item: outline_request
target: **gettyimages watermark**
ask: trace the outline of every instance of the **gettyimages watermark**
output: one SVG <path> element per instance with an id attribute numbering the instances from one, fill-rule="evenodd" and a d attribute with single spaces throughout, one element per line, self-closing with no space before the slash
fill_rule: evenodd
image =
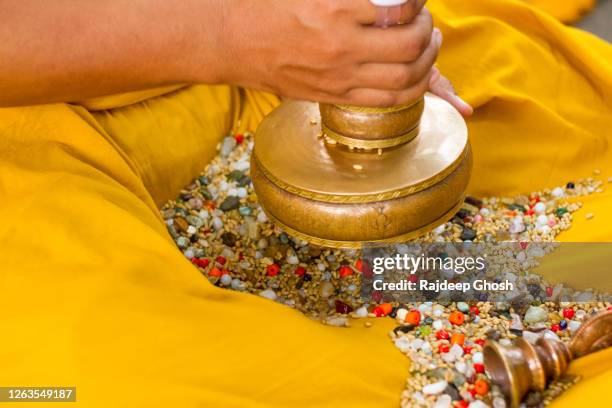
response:
<path id="1" fill-rule="evenodd" d="M 543 302 L 581 302 L 610 301 L 612 290 L 612 243 L 525 243 L 513 242 L 491 243 L 415 243 L 391 245 L 368 245 L 364 247 L 362 289 L 362 298 L 388 302 L 447 301 L 486 301 L 520 303 Z"/>

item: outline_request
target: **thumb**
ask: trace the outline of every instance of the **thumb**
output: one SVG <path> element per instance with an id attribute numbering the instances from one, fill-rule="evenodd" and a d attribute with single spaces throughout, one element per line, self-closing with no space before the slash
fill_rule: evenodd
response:
<path id="1" fill-rule="evenodd" d="M 448 102 L 460 113 L 464 116 L 471 116 L 473 113 L 473 108 L 456 94 L 455 90 L 451 82 L 446 77 L 442 76 L 438 68 L 434 67 L 432 70 L 432 74 L 430 80 L 430 91 Z"/>

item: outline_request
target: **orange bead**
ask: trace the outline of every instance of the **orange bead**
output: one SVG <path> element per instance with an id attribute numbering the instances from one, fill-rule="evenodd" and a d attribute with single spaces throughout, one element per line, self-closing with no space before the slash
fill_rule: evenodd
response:
<path id="1" fill-rule="evenodd" d="M 449 319 L 450 323 L 454 325 L 461 325 L 464 323 L 465 317 L 463 313 L 459 311 L 455 311 L 450 314 Z"/>
<path id="2" fill-rule="evenodd" d="M 489 391 L 489 386 L 487 382 L 483 380 L 480 379 L 474 382 L 474 389 L 476 393 L 482 396 L 486 395 Z"/>
<path id="3" fill-rule="evenodd" d="M 464 343 L 465 339 L 465 335 L 462 333 L 455 333 L 451 336 L 450 340 L 451 344 L 457 344 L 462 346 Z"/>
<path id="4" fill-rule="evenodd" d="M 209 276 L 214 277 L 219 277 L 223 275 L 222 271 L 219 269 L 215 267 L 214 267 L 210 270 L 209 275 Z"/>
<path id="5" fill-rule="evenodd" d="M 419 324 L 421 319 L 421 316 L 419 311 L 413 310 L 408 313 L 405 318 L 405 322 L 407 323 L 415 326 Z"/>
<path id="6" fill-rule="evenodd" d="M 392 312 L 393 306 L 389 303 L 385 303 L 378 306 L 382 309 L 382 310 L 385 316 Z"/>

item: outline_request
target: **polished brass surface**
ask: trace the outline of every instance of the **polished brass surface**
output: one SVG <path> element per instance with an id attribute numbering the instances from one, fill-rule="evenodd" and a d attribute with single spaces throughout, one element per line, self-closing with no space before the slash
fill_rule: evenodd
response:
<path id="1" fill-rule="evenodd" d="M 261 124 L 255 135 L 255 145 L 253 154 L 266 174 L 283 183 L 278 186 L 284 189 L 293 188 L 295 194 L 324 201 L 339 202 L 373 202 L 411 194 L 439 182 L 457 167 L 465 159 L 468 143 L 467 128 L 463 119 L 449 104 L 437 97 L 428 95 L 419 134 L 412 142 L 384 151 L 382 155 L 351 151 L 343 146 L 327 144 L 321 136 L 320 118 L 317 104 L 305 102 L 286 102 L 269 115 Z"/>
<path id="2" fill-rule="evenodd" d="M 449 220 L 460 207 L 471 167 L 471 155 L 469 151 L 467 156 L 455 171 L 441 182 L 414 194 L 376 202 L 353 203 L 349 202 L 325 202 L 299 196 L 277 186 L 264 176 L 255 158 L 251 162 L 251 175 L 260 203 L 272 220 L 277 222 L 279 226 L 294 234 L 298 231 L 301 238 L 313 243 L 318 238 L 320 245 L 339 248 L 354 248 L 365 242 L 406 239 L 413 238 L 426 232 Z"/>
<path id="3" fill-rule="evenodd" d="M 419 133 L 419 127 L 417 126 L 406 133 L 388 139 L 372 140 L 363 140 L 344 136 L 326 127 L 325 122 L 322 125 L 323 134 L 340 144 L 351 148 L 366 149 L 385 149 L 401 145 L 412 141 Z"/>
<path id="4" fill-rule="evenodd" d="M 316 104 L 305 102 L 287 102 L 268 116 L 257 131 L 251 162 L 251 177 L 261 205 L 273 221 L 288 232 L 307 241 L 330 247 L 355 248 L 363 243 L 410 239 L 422 234 L 449 220 L 460 206 L 470 176 L 472 161 L 465 123 L 461 117 L 450 105 L 435 96 L 426 96 L 426 104 L 418 136 L 409 143 L 386 150 L 381 154 L 353 150 L 341 145 L 328 143 L 321 136 L 321 118 Z"/>
<path id="5" fill-rule="evenodd" d="M 537 391 L 543 391 L 549 383 L 561 377 L 567 370 L 572 360 L 612 345 L 612 311 L 608 310 L 600 313 L 586 321 L 576 333 L 569 346 L 562 342 L 540 338 L 534 346 L 522 338 L 517 338 L 512 345 L 504 346 L 494 341 L 487 342 L 483 350 L 485 367 L 493 382 L 497 384 L 509 401 L 511 408 L 519 407 L 521 400 L 530 390 Z"/>
<path id="6" fill-rule="evenodd" d="M 342 105 L 320 104 L 319 108 L 321 117 L 323 134 L 339 143 L 352 147 L 369 149 L 380 148 L 387 148 L 410 142 L 418 133 L 419 124 L 425 105 L 424 97 L 412 103 L 388 108 L 367 108 Z"/>
<path id="7" fill-rule="evenodd" d="M 577 331 L 570 344 L 570 349 L 573 357 L 578 358 L 596 351 L 612 346 L 612 310 L 608 310 L 607 312 L 601 313 L 585 322 Z"/>

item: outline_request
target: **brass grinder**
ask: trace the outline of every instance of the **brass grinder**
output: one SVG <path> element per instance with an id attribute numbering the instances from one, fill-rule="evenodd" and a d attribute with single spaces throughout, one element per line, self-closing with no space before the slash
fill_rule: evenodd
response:
<path id="1" fill-rule="evenodd" d="M 578 329 L 569 345 L 557 340 L 548 340 L 540 337 L 535 344 L 531 344 L 521 337 L 517 338 L 511 346 L 503 346 L 497 342 L 491 341 L 486 343 L 483 351 L 485 368 L 491 378 L 499 387 L 510 403 L 510 408 L 518 408 L 523 397 L 531 390 L 536 391 L 544 391 L 549 383 L 560 378 L 567 371 L 571 361 L 586 355 L 612 346 L 612 310 L 607 310 L 592 317 L 588 320 Z"/>
<path id="2" fill-rule="evenodd" d="M 422 99 L 402 106 L 387 108 L 365 108 L 294 101 L 284 102 L 262 122 L 255 135 L 255 144 L 251 160 L 251 177 L 260 203 L 270 219 L 289 234 L 318 245 L 336 248 L 358 248 L 365 242 L 392 242 L 409 240 L 423 234 L 448 221 L 462 205 L 471 170 L 472 160 L 466 124 L 461 116 L 450 104 L 428 93 Z"/>
<path id="3" fill-rule="evenodd" d="M 425 233 L 450 219 L 461 206 L 471 170 L 471 154 L 464 119 L 449 104 L 434 96 L 427 95 L 412 103 L 389 108 L 365 108 L 292 101 L 284 103 L 264 120 L 255 134 L 255 145 L 251 162 L 251 178 L 260 203 L 272 221 L 292 235 L 318 245 L 339 248 L 358 248 L 364 242 L 405 241 Z M 384 28 L 403 23 L 405 0 L 371 0 L 378 14 L 375 26 Z"/>

